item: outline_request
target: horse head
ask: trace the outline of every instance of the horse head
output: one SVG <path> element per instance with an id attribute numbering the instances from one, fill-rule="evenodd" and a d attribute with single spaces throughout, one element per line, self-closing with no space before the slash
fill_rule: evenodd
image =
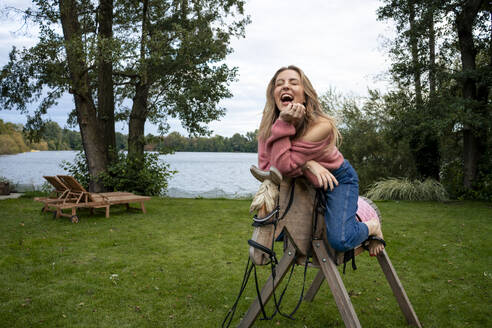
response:
<path id="1" fill-rule="evenodd" d="M 279 187 L 282 180 L 282 174 L 276 168 L 271 167 L 269 171 L 263 171 L 253 165 L 250 170 L 252 175 L 258 180 L 262 182 L 257 192 L 254 197 L 250 207 L 250 212 L 256 212 L 253 225 L 254 227 L 252 238 L 249 242 L 250 246 L 249 256 L 254 264 L 258 265 L 268 264 L 271 259 L 270 253 L 274 237 L 274 222 L 278 217 L 278 203 Z"/>

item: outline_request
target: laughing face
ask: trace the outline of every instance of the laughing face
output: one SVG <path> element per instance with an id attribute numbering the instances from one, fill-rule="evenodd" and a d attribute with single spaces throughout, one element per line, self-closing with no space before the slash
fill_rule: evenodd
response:
<path id="1" fill-rule="evenodd" d="M 275 101 L 277 108 L 281 111 L 286 110 L 291 104 L 298 103 L 303 104 L 305 101 L 304 88 L 301 83 L 301 79 L 299 74 L 296 70 L 288 69 L 279 73 L 275 81 L 274 96 Z"/>

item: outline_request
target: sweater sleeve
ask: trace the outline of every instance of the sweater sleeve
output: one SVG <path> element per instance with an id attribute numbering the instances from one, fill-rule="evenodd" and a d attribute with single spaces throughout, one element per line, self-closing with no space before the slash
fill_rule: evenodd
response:
<path id="1" fill-rule="evenodd" d="M 290 138 L 296 133 L 295 127 L 291 124 L 279 119 L 273 124 L 271 131 L 271 136 L 266 140 L 265 149 L 266 154 L 269 155 L 270 165 L 275 167 L 283 174 L 290 176 L 298 176 L 303 174 L 301 168 L 308 159 L 305 154 L 298 152 L 292 150 L 292 142 Z"/>
<path id="2" fill-rule="evenodd" d="M 260 139 L 258 141 L 258 165 L 259 169 L 265 171 L 269 170 L 270 166 L 270 162 L 268 153 L 266 151 L 266 142 Z"/>

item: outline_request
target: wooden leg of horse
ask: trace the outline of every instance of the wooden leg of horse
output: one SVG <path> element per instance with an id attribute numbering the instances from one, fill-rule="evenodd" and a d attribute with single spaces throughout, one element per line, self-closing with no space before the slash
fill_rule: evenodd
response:
<path id="1" fill-rule="evenodd" d="M 342 318 L 347 328 L 354 328 L 352 327 L 360 328 L 361 326 L 356 313 L 351 302 L 340 275 L 335 264 L 329 255 L 325 245 L 321 242 L 315 240 L 313 243 L 313 249 L 319 261 L 321 269 L 329 285 Z"/>
<path id="2" fill-rule="evenodd" d="M 261 298 L 264 306 L 266 305 L 273 293 L 289 270 L 290 266 L 294 264 L 296 251 L 293 243 L 289 243 L 288 248 L 284 252 L 284 254 L 278 264 L 276 268 L 276 277 L 272 284 L 272 277 L 271 275 L 261 290 Z M 251 327 L 261 311 L 260 303 L 259 303 L 258 297 L 250 306 L 246 314 L 237 327 L 245 328 L 246 326 L 247 328 Z"/>
<path id="3" fill-rule="evenodd" d="M 311 285 L 309 289 L 304 297 L 304 301 L 311 302 L 313 301 L 324 280 L 324 274 L 322 270 L 319 270 Z"/>
<path id="4" fill-rule="evenodd" d="M 379 263 L 393 292 L 402 312 L 403 312 L 408 324 L 417 327 L 421 327 L 419 320 L 410 302 L 394 268 L 385 250 L 382 251 L 377 257 Z"/>

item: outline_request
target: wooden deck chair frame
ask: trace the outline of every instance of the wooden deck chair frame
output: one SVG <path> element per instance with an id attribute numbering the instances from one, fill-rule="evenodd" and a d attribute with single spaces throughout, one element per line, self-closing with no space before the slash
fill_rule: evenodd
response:
<path id="1" fill-rule="evenodd" d="M 57 177 L 69 188 L 68 197 L 76 200 L 76 203 L 80 203 L 81 199 L 82 200 L 86 203 L 88 202 L 90 193 L 72 176 L 66 175 L 58 175 Z"/>
<path id="2" fill-rule="evenodd" d="M 68 196 L 69 192 L 69 188 L 56 176 L 42 176 L 54 189 L 53 193 L 55 197 L 51 196 L 45 197 L 36 197 L 35 200 L 45 203 L 42 209 L 42 212 L 46 212 L 49 209 L 48 204 L 51 203 L 57 203 L 65 201 Z"/>
<path id="3" fill-rule="evenodd" d="M 141 211 L 145 214 L 146 210 L 143 202 L 152 198 L 150 197 L 136 195 L 132 193 L 126 192 L 92 193 L 86 190 L 74 177 L 66 175 L 57 175 L 58 179 L 69 188 L 66 198 L 57 202 L 45 202 L 45 206 L 55 210 L 55 218 L 59 218 L 61 216 L 70 217 L 73 223 L 78 223 L 77 208 L 89 208 L 92 214 L 94 209 L 99 208 L 104 208 L 106 218 L 109 218 L 110 206 L 115 205 L 122 204 L 126 205 L 127 210 L 132 209 L 129 204 L 132 203 L 139 202 Z M 62 212 L 66 209 L 71 209 L 71 214 L 66 214 Z"/>
<path id="4" fill-rule="evenodd" d="M 59 199 L 62 199 L 66 197 L 69 191 L 69 188 L 56 176 L 43 176 L 44 179 L 55 189 L 54 192 L 55 193 L 57 197 L 55 198 Z"/>

